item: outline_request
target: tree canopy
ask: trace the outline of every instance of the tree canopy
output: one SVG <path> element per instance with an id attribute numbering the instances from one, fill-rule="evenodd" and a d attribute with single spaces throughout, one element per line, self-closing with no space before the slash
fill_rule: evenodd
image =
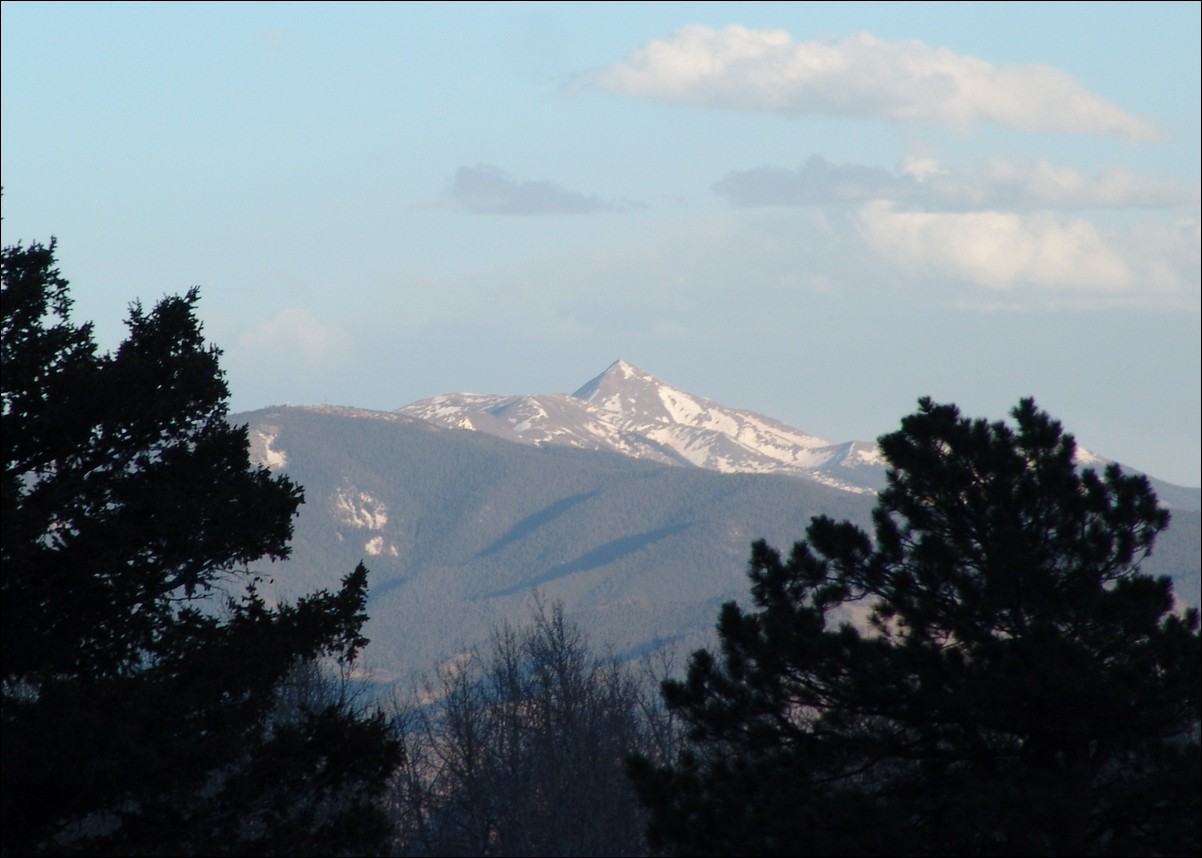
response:
<path id="1" fill-rule="evenodd" d="M 816 517 L 787 558 L 761 541 L 753 546 L 749 572 L 754 611 L 726 603 L 718 620 L 721 654 L 697 651 L 684 680 L 664 683 L 665 702 L 689 725 L 689 747 L 669 766 L 635 758 L 630 770 L 652 815 L 651 842 L 679 854 L 882 854 L 977 855 L 1198 854 L 1199 838 L 1200 645 L 1198 612 L 1175 607 L 1171 582 L 1139 571 L 1169 519 L 1145 478 L 1108 464 L 1102 472 L 1077 467 L 1075 440 L 1029 399 L 1012 410 L 1013 424 L 962 417 L 957 408 L 924 399 L 897 431 L 878 440 L 891 469 L 873 516 L 873 535 L 850 523 Z"/>
<path id="2" fill-rule="evenodd" d="M 68 284 L 56 269 L 54 241 L 3 249 L 3 406 L 0 415 L 4 461 L 2 490 L 3 850 L 16 855 L 34 852 L 172 854 L 368 852 L 383 844 L 388 824 L 374 804 L 398 759 L 398 747 L 382 715 L 367 715 L 338 694 L 287 707 L 281 693 L 299 668 L 327 658 L 349 665 L 363 645 L 367 572 L 360 564 L 339 587 L 274 607 L 259 592 L 255 561 L 285 558 L 302 489 L 286 477 L 250 465 L 247 429 L 227 422 L 228 391 L 217 348 L 206 344 L 195 311 L 198 291 L 163 299 L 149 312 L 136 302 L 129 310 L 127 339 L 112 353 L 98 354 L 90 325 L 71 322 Z"/>

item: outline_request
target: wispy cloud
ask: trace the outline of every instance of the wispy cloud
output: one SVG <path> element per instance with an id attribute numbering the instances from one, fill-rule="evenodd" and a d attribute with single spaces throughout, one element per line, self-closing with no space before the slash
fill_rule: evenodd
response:
<path id="1" fill-rule="evenodd" d="M 817 114 L 897 120 L 927 120 L 962 128 L 981 120 L 1023 130 L 1111 136 L 1134 141 L 1157 139 L 1161 132 L 1149 122 L 1086 90 L 1063 71 L 1044 65 L 997 66 L 978 58 L 927 45 L 917 40 L 886 41 L 862 32 L 840 39 L 795 42 L 785 30 L 756 30 L 734 24 L 718 29 L 692 24 L 632 50 L 622 62 L 597 71 L 587 78 L 595 86 L 644 98 L 710 107 L 794 115 Z"/>
<path id="2" fill-rule="evenodd" d="M 297 308 L 285 308 L 266 319 L 247 328 L 238 338 L 236 349 L 241 355 L 257 359 L 284 362 L 305 367 L 317 366 L 341 359 L 347 354 L 351 339 L 341 328 L 323 321 L 308 311 Z"/>
<path id="3" fill-rule="evenodd" d="M 883 168 L 851 164 L 834 164 L 819 156 L 813 156 L 797 169 L 769 166 L 730 172 L 713 186 L 713 190 L 734 205 L 739 207 L 820 205 L 825 204 L 858 203 L 880 198 L 897 199 L 910 197 L 915 191 L 916 182 L 913 177 L 896 175 Z"/>
<path id="4" fill-rule="evenodd" d="M 593 195 L 565 189 L 553 181 L 541 180 L 520 181 L 499 168 L 488 164 L 481 164 L 473 167 L 460 167 L 436 206 L 461 209 L 477 214 L 529 215 L 582 214 L 611 211 L 619 211 L 633 207 L 631 203 L 610 202 Z"/>
<path id="5" fill-rule="evenodd" d="M 879 199 L 939 210 L 1139 208 L 1167 208 L 1199 204 L 1199 183 L 1161 181 L 1124 168 L 1110 167 L 1094 175 L 1043 160 L 1016 161 L 996 159 L 962 169 L 947 170 L 932 159 L 907 159 L 897 172 L 864 165 L 831 163 L 816 155 L 796 169 L 769 166 L 729 173 L 713 186 L 714 191 L 739 207 L 856 204 Z"/>

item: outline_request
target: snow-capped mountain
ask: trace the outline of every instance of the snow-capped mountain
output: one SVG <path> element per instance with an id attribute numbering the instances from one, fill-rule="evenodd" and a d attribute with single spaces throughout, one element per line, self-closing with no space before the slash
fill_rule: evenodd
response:
<path id="1" fill-rule="evenodd" d="M 465 428 L 524 443 L 560 445 L 617 452 L 627 456 L 727 473 L 787 474 L 856 493 L 870 492 L 883 483 L 883 462 L 874 443 L 856 441 L 834 444 L 777 420 L 746 410 L 731 408 L 671 386 L 620 359 L 572 394 L 511 396 L 458 393 L 445 394 L 406 405 L 395 413 L 453 427 Z"/>
<path id="2" fill-rule="evenodd" d="M 870 527 L 874 490 L 884 486 L 884 468 L 874 443 L 834 444 L 778 421 L 680 391 L 621 361 L 570 395 L 498 396 L 460 393 L 435 397 L 392 412 L 326 405 L 270 408 L 230 418 L 247 425 L 253 461 L 281 471 L 305 487 L 306 504 L 297 518 L 291 558 L 269 572 L 275 598 L 289 598 L 337 583 L 337 577 L 365 559 L 372 574 L 366 664 L 373 676 L 407 677 L 486 639 L 499 622 L 524 622 L 532 589 L 559 603 L 600 642 L 632 657 L 676 640 L 686 650 L 708 643 L 721 604 L 745 597 L 747 547 L 757 538 L 786 549 L 817 514 Z M 1173 508 L 1173 523 L 1144 569 L 1171 576 L 1185 605 L 1199 604 L 1199 490 L 1152 481 L 1161 500 Z M 1103 461 L 1084 453 L 1082 465 Z"/>

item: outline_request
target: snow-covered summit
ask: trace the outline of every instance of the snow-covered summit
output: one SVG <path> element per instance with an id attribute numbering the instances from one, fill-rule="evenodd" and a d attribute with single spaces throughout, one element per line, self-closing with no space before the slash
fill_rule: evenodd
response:
<path id="1" fill-rule="evenodd" d="M 731 408 L 671 386 L 621 359 L 571 394 L 527 396 L 498 396 L 458 393 L 440 395 L 397 409 L 400 414 L 454 427 L 483 432 L 523 443 L 564 445 L 617 452 L 627 456 L 730 473 L 777 473 L 810 479 L 855 492 L 869 491 L 883 481 L 879 459 L 871 455 L 874 445 L 857 442 L 836 445 L 780 421 L 746 410 Z"/>
<path id="2" fill-rule="evenodd" d="M 765 438 L 772 433 L 788 438 L 790 447 L 800 446 L 808 448 L 826 446 L 828 442 L 775 420 L 749 411 L 731 409 L 711 400 L 693 395 L 668 385 L 623 360 L 618 360 L 604 372 L 577 390 L 573 396 L 597 407 L 639 422 L 676 424 L 710 430 L 727 435 L 737 435 L 749 428 L 760 428 Z M 744 438 L 753 445 L 765 439 Z"/>

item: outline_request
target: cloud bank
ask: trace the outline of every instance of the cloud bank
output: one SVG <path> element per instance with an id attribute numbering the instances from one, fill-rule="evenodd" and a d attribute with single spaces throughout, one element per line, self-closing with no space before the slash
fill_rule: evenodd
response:
<path id="1" fill-rule="evenodd" d="M 1161 181 L 1120 167 L 1106 168 L 1094 176 L 1044 160 L 1014 161 L 995 159 L 959 170 L 946 170 L 932 159 L 906 159 L 898 172 L 858 164 L 834 164 L 816 155 L 796 169 L 769 166 L 728 173 L 712 189 L 735 206 L 744 207 L 860 203 L 880 199 L 945 210 L 1014 209 L 1163 208 L 1199 204 L 1199 183 Z"/>
<path id="2" fill-rule="evenodd" d="M 550 181 L 519 181 L 501 169 L 488 164 L 482 164 L 472 167 L 459 167 L 449 187 L 442 196 L 439 205 L 480 214 L 528 215 L 579 214 L 622 210 L 630 206 L 605 201 L 595 196 L 565 189 Z"/>
<path id="3" fill-rule="evenodd" d="M 893 120 L 925 120 L 962 128 L 980 120 L 1022 130 L 1110 136 L 1131 141 L 1149 141 L 1162 135 L 1153 124 L 1082 88 L 1066 72 L 1044 65 L 1000 66 L 943 48 L 932 48 L 917 40 L 886 41 L 862 32 L 844 38 L 797 42 L 785 30 L 755 30 L 736 24 L 717 29 L 693 24 L 632 50 L 622 62 L 595 72 L 588 80 L 600 88 L 648 99 L 701 106 L 792 115 L 817 114 Z"/>

